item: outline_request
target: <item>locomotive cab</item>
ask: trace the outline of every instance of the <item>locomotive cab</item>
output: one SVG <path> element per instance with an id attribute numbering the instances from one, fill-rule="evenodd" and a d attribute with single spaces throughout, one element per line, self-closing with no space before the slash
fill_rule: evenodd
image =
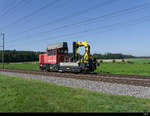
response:
<path id="1" fill-rule="evenodd" d="M 41 54 L 39 57 L 39 62 L 41 70 L 54 71 L 58 71 L 60 66 L 59 67 L 59 63 L 64 62 L 68 62 L 69 60 L 68 51 L 68 47 L 66 42 L 61 42 L 63 43 L 52 44 L 47 46 L 47 52 L 45 54 Z"/>

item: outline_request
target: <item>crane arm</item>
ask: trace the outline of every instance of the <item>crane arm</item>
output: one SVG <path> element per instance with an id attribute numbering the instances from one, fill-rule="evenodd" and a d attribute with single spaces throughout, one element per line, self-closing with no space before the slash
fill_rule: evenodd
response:
<path id="1" fill-rule="evenodd" d="M 79 41 L 77 42 L 73 42 L 73 48 L 74 60 L 77 61 L 77 52 L 78 48 L 84 46 L 85 47 L 85 51 L 84 55 L 80 60 L 81 64 L 82 63 L 88 62 L 90 55 L 90 47 L 88 43 L 88 42 Z"/>

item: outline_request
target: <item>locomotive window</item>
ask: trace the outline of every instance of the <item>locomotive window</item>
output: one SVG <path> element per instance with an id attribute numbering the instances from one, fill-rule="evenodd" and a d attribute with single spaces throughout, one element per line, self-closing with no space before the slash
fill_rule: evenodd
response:
<path id="1" fill-rule="evenodd" d="M 67 49 L 58 49 L 58 53 L 64 54 L 65 52 L 65 54 L 69 52 L 68 51 Z"/>
<path id="2" fill-rule="evenodd" d="M 64 50 L 64 53 L 67 54 L 68 52 L 68 50 Z"/>
<path id="3" fill-rule="evenodd" d="M 61 53 L 64 53 L 64 50 L 62 48 Z"/>
<path id="4" fill-rule="evenodd" d="M 52 50 L 48 50 L 48 55 L 52 55 Z"/>
<path id="5" fill-rule="evenodd" d="M 53 55 L 56 55 L 56 50 L 53 50 Z"/>
<path id="6" fill-rule="evenodd" d="M 60 49 L 59 48 L 58 53 L 62 53 L 62 50 Z"/>
<path id="7" fill-rule="evenodd" d="M 49 50 L 48 53 L 48 55 L 56 55 L 56 50 Z"/>

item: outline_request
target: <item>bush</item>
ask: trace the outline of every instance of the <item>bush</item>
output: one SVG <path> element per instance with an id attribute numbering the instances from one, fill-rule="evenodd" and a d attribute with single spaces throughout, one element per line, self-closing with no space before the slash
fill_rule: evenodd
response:
<path id="1" fill-rule="evenodd" d="M 113 63 L 117 62 L 115 61 L 117 60 L 113 59 Z"/>
<path id="2" fill-rule="evenodd" d="M 127 61 L 127 63 L 131 64 L 135 64 L 133 62 L 129 61 Z"/>
<path id="3" fill-rule="evenodd" d="M 103 60 L 100 60 L 100 63 L 103 63 Z"/>
<path id="4" fill-rule="evenodd" d="M 145 64 L 150 64 L 150 62 L 149 62 Z"/>
<path id="5" fill-rule="evenodd" d="M 122 60 L 123 64 L 125 61 L 123 58 Z"/>

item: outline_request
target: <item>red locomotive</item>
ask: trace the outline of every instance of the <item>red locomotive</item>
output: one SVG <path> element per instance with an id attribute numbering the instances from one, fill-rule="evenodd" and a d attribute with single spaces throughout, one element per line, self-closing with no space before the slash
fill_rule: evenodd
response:
<path id="1" fill-rule="evenodd" d="M 44 54 L 41 54 L 39 58 L 40 67 L 42 70 L 46 70 L 49 71 L 50 69 L 53 70 L 58 71 L 58 63 L 64 62 L 68 62 L 69 61 L 68 52 L 68 47 L 66 42 L 62 42 L 64 43 L 59 43 L 51 45 L 48 45 L 47 50 L 48 51 Z"/>

